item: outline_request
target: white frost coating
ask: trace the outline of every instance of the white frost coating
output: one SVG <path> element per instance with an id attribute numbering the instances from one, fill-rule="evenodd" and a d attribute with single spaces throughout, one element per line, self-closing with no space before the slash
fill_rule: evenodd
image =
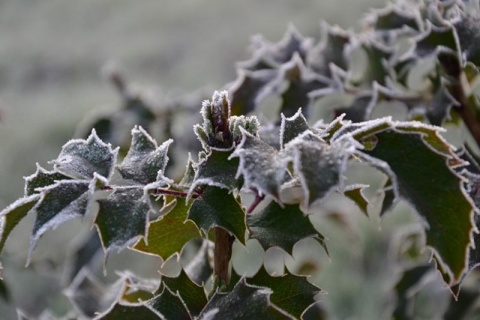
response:
<path id="1" fill-rule="evenodd" d="M 64 170 L 67 174 L 71 174 L 85 178 L 91 178 L 96 170 L 108 167 L 108 173 L 103 175 L 109 180 L 113 174 L 113 170 L 119 151 L 119 147 L 112 149 L 111 144 L 104 143 L 97 135 L 95 129 L 93 129 L 87 140 L 79 139 L 72 139 L 63 146 L 58 158 L 49 162 L 50 163 L 54 164 L 54 168 L 60 171 Z M 93 153 L 88 147 L 101 149 L 98 154 Z M 87 167 L 87 171 L 82 170 L 78 171 L 82 165 Z M 74 164 L 75 159 L 81 163 Z M 91 151 L 88 153 L 82 153 L 85 151 Z"/>
<path id="2" fill-rule="evenodd" d="M 0 212 L 0 218 L 4 217 L 5 216 L 10 212 L 30 202 L 36 201 L 41 198 L 39 194 L 35 194 L 30 196 L 21 198 L 12 203 L 1 211 Z"/>
<path id="3" fill-rule="evenodd" d="M 85 213 L 88 209 L 92 200 L 93 190 L 92 192 L 91 182 L 87 180 L 66 180 L 47 187 L 41 188 L 41 192 L 39 201 L 35 205 L 28 213 L 32 213 L 37 214 L 36 220 L 30 241 L 30 245 L 27 257 L 26 267 L 30 264 L 32 254 L 36 246 L 38 241 L 43 234 L 49 230 L 54 230 L 62 224 L 75 218 L 83 216 L 82 212 Z M 60 187 L 62 185 L 67 185 L 69 184 L 83 184 L 88 185 L 87 191 L 83 193 L 60 210 L 37 230 L 35 230 L 36 224 L 38 220 L 38 208 L 43 204 L 43 201 L 48 194 L 48 192 Z M 87 199 L 83 198 L 87 197 Z"/>
<path id="4" fill-rule="evenodd" d="M 131 133 L 132 137 L 132 146 L 136 146 L 134 145 L 139 142 L 140 138 L 144 138 L 148 140 L 146 141 L 151 144 L 153 148 L 157 148 L 157 142 L 150 136 L 146 130 L 142 127 L 138 125 L 135 125 L 133 129 L 132 127 Z"/>
<path id="5" fill-rule="evenodd" d="M 228 115 L 227 113 L 227 118 L 230 117 L 230 101 L 228 97 L 228 91 L 225 90 L 221 91 L 214 91 L 214 93 L 212 97 L 212 102 L 211 104 L 215 114 L 223 114 L 224 108 L 224 103 L 228 104 L 227 105 L 227 109 Z"/>
<path id="6" fill-rule="evenodd" d="M 219 308 L 214 308 L 208 311 L 204 314 L 203 313 L 202 317 L 198 319 L 200 320 L 214 320 L 217 313 L 218 315 L 219 311 Z"/>
<path id="7" fill-rule="evenodd" d="M 267 171 L 263 171 L 259 170 L 262 176 L 268 176 L 274 179 L 274 182 L 278 184 L 278 187 L 275 194 L 273 194 L 268 190 L 259 181 L 262 177 L 257 175 L 254 166 L 257 165 L 260 161 L 252 162 L 245 161 L 244 157 L 248 156 L 248 149 L 244 149 L 247 138 L 254 139 L 256 138 L 244 129 L 241 127 L 242 135 L 242 139 L 240 143 L 233 153 L 229 157 L 228 159 L 239 157 L 239 166 L 235 178 L 238 179 L 242 174 L 244 178 L 244 186 L 248 188 L 253 188 L 263 195 L 268 195 L 272 197 L 281 205 L 282 205 L 279 199 L 280 183 L 281 185 L 286 169 L 283 170 L 291 159 L 287 156 L 283 157 L 279 157 L 278 151 L 265 143 L 265 146 L 271 149 L 271 153 L 267 156 L 274 158 L 273 165 L 269 167 Z"/>
<path id="8" fill-rule="evenodd" d="M 302 108 L 299 108 L 296 113 L 292 116 L 288 118 L 287 119 L 283 113 L 281 113 L 280 138 L 279 136 L 279 139 L 280 146 L 283 150 L 284 146 L 284 139 L 285 125 L 286 121 L 294 122 L 292 121 L 294 121 L 301 116 L 302 116 Z"/>

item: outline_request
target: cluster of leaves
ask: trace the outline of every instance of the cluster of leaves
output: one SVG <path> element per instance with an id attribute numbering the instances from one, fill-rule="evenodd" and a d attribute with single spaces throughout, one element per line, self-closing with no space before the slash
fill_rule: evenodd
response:
<path id="1" fill-rule="evenodd" d="M 38 166 L 37 171 L 26 179 L 24 196 L 0 212 L 0 252 L 13 229 L 28 215 L 35 215 L 27 265 L 41 236 L 71 219 L 83 217 L 98 206 L 94 222 L 107 258 L 110 252 L 129 248 L 167 260 L 180 254 L 187 243 L 200 238 L 203 245 L 176 278 L 164 276 L 146 285 L 131 275 L 121 277 L 117 297 L 96 318 L 115 319 L 141 318 L 152 319 L 242 319 L 256 317 L 295 319 L 318 315 L 315 302 L 322 290 L 303 277 L 288 271 L 276 277 L 263 268 L 250 278 L 232 272 L 229 277 L 222 276 L 211 264 L 211 240 L 219 247 L 221 231 L 227 234 L 227 248 L 233 241 L 245 246 L 249 239 L 255 239 L 264 250 L 277 247 L 290 256 L 298 241 L 310 239 L 326 247 L 326 238 L 311 221 L 330 195 L 336 194 L 352 200 L 364 214 L 369 215 L 369 200 L 362 192 L 367 186 L 363 184 L 349 184 L 345 177 L 347 170 L 359 162 L 374 168 L 386 176 L 379 212 L 383 217 L 402 199 L 408 202 L 421 219 L 425 244 L 429 247 L 446 284 L 457 294 L 463 279 L 479 262 L 480 238 L 477 233 L 480 169 L 474 150 L 480 145 L 479 104 L 475 90 L 479 77 L 476 42 L 480 34 L 478 7 L 458 1 L 430 1 L 418 2 L 403 0 L 367 16 L 363 33 L 358 35 L 324 24 L 324 36 L 319 43 L 303 37 L 292 28 L 280 42 L 272 44 L 260 38 L 255 39 L 252 59 L 239 64 L 239 78 L 224 91 L 214 93 L 211 100 L 204 101 L 201 109 L 202 123 L 193 127 L 201 148 L 195 160 L 190 154 L 183 178 L 169 178 L 166 171 L 171 138 L 158 145 L 149 132 L 139 125 L 132 130 L 130 147 L 124 156 L 103 140 L 114 132 L 115 117 L 102 118 L 94 124 L 100 135 L 93 129 L 86 139 L 75 139 L 65 144 L 50 171 Z M 390 312 L 400 319 L 411 317 L 408 294 L 432 268 L 418 265 L 398 267 L 402 277 L 397 285 L 398 305 Z M 127 103 L 121 115 L 130 114 L 148 128 L 162 120 L 170 138 L 169 118 L 156 117 L 139 99 L 126 96 Z M 462 147 L 459 152 L 441 136 L 441 126 L 465 123 L 477 145 Z M 278 116 L 273 122 L 261 125 L 255 114 L 263 99 L 271 95 L 280 95 L 281 101 Z M 93 312 L 75 298 L 77 291 L 93 282 L 87 272 L 80 272 L 70 288 L 72 301 L 84 315 L 92 316 Z M 386 105 L 407 110 L 406 119 L 395 120 L 390 117 L 370 119 Z M 317 121 L 321 112 L 332 117 L 332 121 Z M 362 60 L 363 69 L 356 69 L 355 59 Z M 125 88 L 118 78 L 114 78 L 123 93 Z M 319 108 L 323 101 L 329 101 L 328 108 Z M 227 266 L 231 254 L 226 252 Z"/>

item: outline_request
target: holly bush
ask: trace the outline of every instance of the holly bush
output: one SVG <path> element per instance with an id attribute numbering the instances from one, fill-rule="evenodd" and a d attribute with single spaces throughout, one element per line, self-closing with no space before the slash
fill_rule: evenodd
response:
<path id="1" fill-rule="evenodd" d="M 78 262 L 65 291 L 71 306 L 65 318 L 128 319 L 418 319 L 469 319 L 478 314 L 479 291 L 475 268 L 480 261 L 478 226 L 480 178 L 480 104 L 478 87 L 480 76 L 480 11 L 478 1 L 398 0 L 366 16 L 362 32 L 346 31 L 323 22 L 321 39 L 305 38 L 291 26 L 283 39 L 276 44 L 259 37 L 253 39 L 252 59 L 238 64 L 238 78 L 201 103 L 203 93 L 177 98 L 158 107 L 131 89 L 120 74 L 112 71 L 111 78 L 123 98 L 123 105 L 117 112 L 92 115 L 77 131 L 82 138 L 67 141 L 49 170 L 39 165 L 35 173 L 25 178 L 25 195 L 1 211 L 0 251 L 17 225 L 27 216 L 35 216 L 26 264 L 35 263 L 35 249 L 44 234 L 68 221 L 89 216 L 97 231 L 92 239 L 100 239 L 105 264 L 113 252 L 131 250 L 159 257 L 164 263 L 181 260 L 181 268 L 175 274 L 159 273 L 155 279 L 145 279 L 131 272 L 119 272 L 117 282 L 109 288 L 102 287 L 89 270 L 92 252 Z M 8 285 L 1 283 L 3 295 L 8 297 Z"/>

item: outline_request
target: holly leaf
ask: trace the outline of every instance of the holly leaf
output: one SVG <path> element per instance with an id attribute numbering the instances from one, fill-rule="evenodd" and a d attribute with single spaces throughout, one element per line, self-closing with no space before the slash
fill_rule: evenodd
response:
<path id="1" fill-rule="evenodd" d="M 164 284 L 180 297 L 187 307 L 192 316 L 196 316 L 200 313 L 207 303 L 207 298 L 203 287 L 196 284 L 187 276 L 186 272 L 182 270 L 179 276 L 172 278 L 163 276 L 162 280 Z"/>
<path id="2" fill-rule="evenodd" d="M 392 73 L 393 69 L 392 64 L 392 59 L 394 56 L 394 50 L 380 43 L 372 41 L 363 44 L 362 48 L 365 52 L 367 56 L 367 65 L 363 74 L 363 80 L 369 88 L 375 82 L 383 86 L 387 85 L 386 84 L 387 78 L 392 78 Z"/>
<path id="3" fill-rule="evenodd" d="M 480 52 L 480 47 L 478 43 L 480 35 L 480 30 L 479 26 L 480 20 L 478 14 L 467 14 L 459 16 L 458 20 L 453 23 L 453 26 L 457 34 L 460 47 L 460 52 L 465 56 L 466 60 L 471 62 L 478 66 L 480 64 L 480 60 L 479 56 Z"/>
<path id="4" fill-rule="evenodd" d="M 229 97 L 231 97 L 231 115 L 245 115 L 255 110 L 259 103 L 274 90 L 274 83 L 278 75 L 278 70 L 267 70 L 250 71 L 244 70 L 239 70 L 237 80 L 230 86 L 229 93 Z"/>
<path id="5" fill-rule="evenodd" d="M 69 298 L 69 300 L 76 310 L 80 311 L 83 316 L 89 317 L 93 317 L 95 314 L 102 306 L 102 297 L 105 297 L 106 289 L 91 273 L 87 268 L 82 268 L 65 291 L 65 295 Z"/>
<path id="6" fill-rule="evenodd" d="M 437 129 L 419 124 L 403 127 L 411 129 L 407 131 L 402 128 L 402 132 L 388 130 L 376 135 L 378 140 L 375 148 L 367 153 L 373 157 L 384 161 L 383 167 L 387 166 L 397 194 L 409 201 L 416 210 L 425 220 L 428 225 L 426 232 L 427 244 L 432 247 L 442 266 L 454 282 L 459 282 L 467 267 L 468 249 L 470 245 L 470 236 L 473 229 L 472 217 L 473 213 L 473 205 L 462 187 L 462 179 L 447 165 L 447 160 L 453 157 L 439 151 L 441 140 L 437 139 L 438 147 L 424 141 L 427 136 L 423 131 L 430 131 L 431 136 L 438 136 Z M 443 149 L 449 149 L 448 143 L 444 142 Z"/>
<path id="7" fill-rule="evenodd" d="M 99 206 L 99 210 L 95 222 L 99 232 L 104 249 L 107 253 L 112 250 L 119 250 L 135 243 L 138 239 L 146 234 L 148 216 L 150 207 L 145 197 L 143 188 L 133 187 L 127 187 L 123 188 L 118 188 L 105 199 L 97 200 Z"/>
<path id="8" fill-rule="evenodd" d="M 347 187 L 343 190 L 343 194 L 354 202 L 364 214 L 368 217 L 368 205 L 369 203 L 367 198 L 363 195 L 362 190 L 368 187 L 368 185 L 352 185 Z"/>
<path id="9" fill-rule="evenodd" d="M 209 250 L 214 244 L 208 240 L 204 239 L 200 248 L 192 259 L 184 268 L 185 272 L 192 281 L 198 285 L 203 285 L 209 279 L 213 272 L 212 266 L 210 264 Z"/>
<path id="10" fill-rule="evenodd" d="M 236 176 L 239 164 L 239 160 L 235 158 L 230 159 L 231 150 L 211 149 L 205 158 L 198 164 L 195 176 L 190 188 L 190 193 L 194 192 L 198 187 L 203 185 L 214 186 L 231 191 L 240 187 L 240 183 Z"/>
<path id="11" fill-rule="evenodd" d="M 36 204 L 40 197 L 37 193 L 36 194 L 21 198 L 11 204 L 0 212 L 0 252 L 2 252 L 3 248 L 8 237 L 11 232 L 18 224 L 28 213 L 32 208 Z"/>
<path id="12" fill-rule="evenodd" d="M 348 62 L 345 53 L 345 49 L 350 41 L 350 34 L 336 26 L 331 26 L 324 22 L 323 21 L 322 29 L 324 34 L 321 42 L 320 42 L 308 52 L 307 61 L 307 66 L 316 72 L 329 78 L 333 76 L 332 74 L 331 65 L 334 65 L 345 71 L 348 67 Z"/>
<path id="13" fill-rule="evenodd" d="M 35 173 L 29 176 L 25 177 L 25 196 L 28 196 L 39 193 L 41 191 L 37 189 L 39 189 L 52 185 L 61 180 L 67 180 L 72 179 L 57 171 L 48 171 L 43 168 L 37 163 L 37 169 Z"/>
<path id="14" fill-rule="evenodd" d="M 232 320 L 255 319 L 295 319 L 271 303 L 270 298 L 272 293 L 271 289 L 252 286 L 246 283 L 245 278 L 242 278 L 235 286 L 231 292 L 226 293 L 216 292 L 198 317 L 199 320 L 214 320 L 227 319 Z"/>
<path id="15" fill-rule="evenodd" d="M 278 203 L 272 201 L 268 206 L 259 213 L 253 214 L 247 216 L 247 223 L 250 234 L 250 238 L 254 238 L 258 240 L 262 247 L 266 250 L 271 247 L 279 247 L 291 255 L 294 246 L 298 241 L 308 237 L 313 237 L 321 243 L 323 243 L 323 238 L 312 225 L 308 217 L 300 210 L 299 205 L 284 205 L 283 209 Z"/>
<path id="16" fill-rule="evenodd" d="M 193 220 L 206 235 L 212 227 L 221 227 L 233 235 L 243 244 L 245 244 L 245 236 L 246 228 L 245 213 L 242 207 L 228 190 L 215 187 L 208 187 L 207 186 L 199 198 L 195 199 L 188 212 L 188 219 Z"/>
<path id="17" fill-rule="evenodd" d="M 346 169 L 348 159 L 352 155 L 356 148 L 351 142 L 346 139 L 338 140 L 334 141 L 329 144 L 324 141 L 310 131 L 290 142 L 285 149 L 289 151 L 293 156 L 293 166 L 295 175 L 301 184 L 304 195 L 304 202 L 309 207 L 319 203 L 333 191 L 343 183 L 343 174 Z"/>
<path id="18" fill-rule="evenodd" d="M 188 320 L 192 319 L 189 312 L 186 307 L 180 296 L 176 293 L 174 293 L 169 289 L 167 285 L 163 284 L 161 293 L 150 300 L 146 302 L 146 306 L 153 310 L 162 315 L 162 319 L 169 319 Z"/>
<path id="19" fill-rule="evenodd" d="M 93 182 L 82 180 L 66 180 L 60 181 L 50 186 L 41 189 L 40 198 L 33 208 L 28 212 L 36 215 L 36 219 L 34 224 L 30 242 L 30 246 L 27 261 L 27 266 L 30 262 L 31 256 L 40 237 L 49 230 L 54 229 L 66 222 L 75 218 L 82 217 L 87 213 L 94 192 L 96 178 Z"/>
<path id="20" fill-rule="evenodd" d="M 242 129 L 243 136 L 239 145 L 231 155 L 231 158 L 240 157 L 240 164 L 238 168 L 237 176 L 242 175 L 245 182 L 244 187 L 256 189 L 262 194 L 271 196 L 278 201 L 279 199 L 279 193 L 281 186 L 288 178 L 286 169 L 287 165 L 290 160 L 289 158 L 261 140 Z"/>
<path id="21" fill-rule="evenodd" d="M 154 140 L 143 128 L 137 126 L 132 129 L 132 140 L 130 149 L 120 165 L 117 166 L 117 168 L 124 179 L 132 180 L 137 183 L 146 185 L 147 184 L 159 181 L 163 176 L 160 174 L 165 171 L 168 160 L 167 154 L 169 146 L 173 141 L 171 138 L 158 147 L 156 142 Z"/>
<path id="22" fill-rule="evenodd" d="M 296 29 L 293 25 L 290 25 L 285 35 L 279 42 L 272 45 L 265 44 L 266 54 L 272 57 L 273 60 L 280 64 L 286 63 L 296 54 L 298 54 L 300 58 L 304 60 L 309 49 L 311 45 L 311 40 L 302 36 Z"/>
<path id="23" fill-rule="evenodd" d="M 92 179 L 95 173 L 109 179 L 112 175 L 118 152 L 118 148 L 112 151 L 111 145 L 105 143 L 99 139 L 95 131 L 93 129 L 87 140 L 79 139 L 71 140 L 64 145 L 57 159 L 53 160 L 55 170 L 63 174 L 73 178 Z"/>
<path id="24" fill-rule="evenodd" d="M 302 133 L 310 128 L 305 118 L 302 113 L 302 109 L 300 107 L 295 114 L 290 117 L 286 117 L 282 112 L 281 116 L 280 137 L 280 145 L 283 149 L 286 144 Z"/>
<path id="25" fill-rule="evenodd" d="M 133 249 L 143 252 L 160 256 L 165 261 L 175 254 L 179 254 L 186 243 L 192 239 L 197 238 L 201 238 L 201 234 L 195 224 L 191 221 L 187 219 L 187 212 L 191 206 L 179 203 L 175 199 L 171 205 L 173 208 L 171 211 L 163 215 L 156 220 L 149 223 L 148 226 L 148 234 L 146 239 L 140 239 Z"/>
<path id="26" fill-rule="evenodd" d="M 416 41 L 415 51 L 414 52 L 416 56 L 423 58 L 435 55 L 442 51 L 451 52 L 457 52 L 459 45 L 458 41 L 458 37 L 456 33 L 454 28 L 450 27 L 439 27 L 427 22 L 426 26 L 427 26 L 426 32 Z"/>
<path id="27" fill-rule="evenodd" d="M 322 291 L 319 288 L 307 281 L 307 278 L 302 276 L 297 276 L 288 273 L 280 276 L 272 276 L 262 267 L 257 274 L 250 278 L 246 278 L 246 282 L 249 284 L 261 287 L 265 287 L 271 289 L 273 292 L 270 297 L 270 301 L 277 306 L 297 318 L 301 318 L 302 315 L 308 307 L 315 303 L 314 295 Z"/>
<path id="28" fill-rule="evenodd" d="M 164 319 L 161 314 L 142 303 L 135 303 L 117 302 L 109 309 L 95 318 L 97 320 L 130 320 L 134 319 L 151 320 L 155 320 Z"/>
<path id="29" fill-rule="evenodd" d="M 313 100 L 309 95 L 310 92 L 328 87 L 330 84 L 328 80 L 319 75 L 309 72 L 298 54 L 294 54 L 292 60 L 282 66 L 281 74 L 281 78 L 285 79 L 289 84 L 287 89 L 281 94 L 282 103 L 279 111 L 288 117 L 293 116 L 300 107 L 307 116 Z"/>
<path id="30" fill-rule="evenodd" d="M 415 16 L 398 7 L 393 5 L 390 5 L 385 8 L 374 12 L 371 16 L 367 18 L 374 27 L 376 31 L 388 31 L 402 29 L 406 27 L 415 30 L 420 30 L 419 22 Z"/>

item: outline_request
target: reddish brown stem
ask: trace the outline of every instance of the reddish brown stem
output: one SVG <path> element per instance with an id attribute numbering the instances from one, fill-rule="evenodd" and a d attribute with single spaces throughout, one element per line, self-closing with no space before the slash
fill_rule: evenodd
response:
<path id="1" fill-rule="evenodd" d="M 253 212 L 258 205 L 265 197 L 264 195 L 259 195 L 258 192 L 253 202 L 250 206 L 247 211 L 247 214 L 249 214 Z"/>
<path id="2" fill-rule="evenodd" d="M 229 265 L 232 254 L 232 248 L 234 237 L 229 234 L 225 229 L 216 226 L 215 231 L 215 236 L 214 259 L 214 275 L 218 277 L 224 284 L 229 284 Z"/>
<path id="3" fill-rule="evenodd" d="M 186 192 L 172 190 L 166 189 L 156 189 L 155 192 L 157 194 L 170 195 L 176 197 L 187 197 L 188 193 Z M 199 192 L 197 192 L 192 194 L 192 198 L 195 199 L 199 197 L 200 197 L 201 193 Z"/>

